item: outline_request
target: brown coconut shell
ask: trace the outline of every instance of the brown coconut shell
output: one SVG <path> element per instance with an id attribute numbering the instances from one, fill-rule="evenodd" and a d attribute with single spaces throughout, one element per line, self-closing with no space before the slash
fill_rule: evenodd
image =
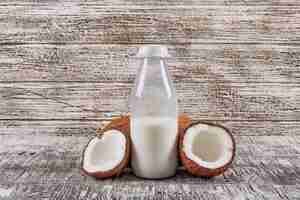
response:
<path id="1" fill-rule="evenodd" d="M 183 135 L 184 135 L 184 133 L 187 127 L 189 127 L 192 123 L 192 119 L 188 116 L 184 114 L 180 114 L 182 115 L 179 115 L 178 120 L 178 143 L 177 141 L 178 147 L 178 158 L 181 158 L 180 157 L 180 144 L 179 146 L 180 142 L 179 142 L 180 140 L 180 136 Z M 181 161 L 181 160 L 182 159 L 178 159 L 178 165 L 181 166 L 183 165 Z"/>
<path id="2" fill-rule="evenodd" d="M 188 116 L 184 114 L 181 114 L 178 118 L 178 132 L 179 136 L 183 134 L 184 134 L 185 131 L 187 127 L 189 127 L 192 123 L 192 119 Z"/>
<path id="3" fill-rule="evenodd" d="M 130 117 L 129 115 L 126 115 L 122 116 L 115 118 L 112 119 L 111 122 L 102 128 L 100 128 L 96 130 L 97 135 L 100 135 L 105 132 L 109 130 L 118 130 L 123 133 L 129 135 L 130 135 Z"/>
<path id="4" fill-rule="evenodd" d="M 82 156 L 81 168 L 83 173 L 87 175 L 92 176 L 99 179 L 108 178 L 120 175 L 128 165 L 130 158 L 131 151 L 130 130 L 130 120 L 129 116 L 122 116 L 112 120 L 111 122 L 102 129 L 98 129 L 97 132 L 97 137 L 101 137 L 105 134 L 110 134 L 106 131 L 113 130 L 117 130 L 121 132 L 126 138 L 126 145 L 125 156 L 121 163 L 114 168 L 110 170 L 106 171 L 102 171 L 90 173 L 83 168 L 83 162 L 86 149 L 89 144 L 93 138 L 91 139 L 85 147 Z"/>
<path id="5" fill-rule="evenodd" d="M 217 176 L 225 172 L 229 167 L 233 161 L 235 156 L 236 144 L 233 136 L 229 130 L 225 127 L 221 125 L 208 122 L 200 121 L 199 121 L 195 123 L 191 123 L 184 131 L 180 132 L 179 139 L 179 152 L 181 161 L 186 170 L 191 174 L 195 176 L 206 177 L 208 178 L 211 177 Z M 221 128 L 225 130 L 231 138 L 233 143 L 233 147 L 232 151 L 233 151 L 231 159 L 223 166 L 218 168 L 212 169 L 201 166 L 194 162 L 193 160 L 189 159 L 183 150 L 183 140 L 186 132 L 189 128 L 194 126 L 198 124 L 206 124 L 210 126 L 216 126 Z"/>

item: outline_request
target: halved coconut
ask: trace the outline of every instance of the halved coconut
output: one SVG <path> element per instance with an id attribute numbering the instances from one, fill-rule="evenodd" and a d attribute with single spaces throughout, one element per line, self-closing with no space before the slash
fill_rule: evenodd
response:
<path id="1" fill-rule="evenodd" d="M 222 174 L 229 166 L 232 162 L 234 158 L 235 154 L 235 142 L 233 137 L 227 128 L 223 127 L 224 126 L 203 122 L 199 122 L 190 125 L 184 132 L 180 133 L 179 146 L 180 157 L 183 164 L 187 171 L 196 176 L 209 177 L 216 176 Z"/>
<path id="2" fill-rule="evenodd" d="M 130 149 L 129 126 L 129 118 L 130 117 L 126 116 L 115 119 L 109 124 L 102 129 L 97 131 L 98 137 L 91 139 L 85 148 L 83 152 L 82 166 L 82 170 L 85 174 L 99 178 L 106 178 L 120 175 L 123 171 L 128 165 L 130 154 Z"/>

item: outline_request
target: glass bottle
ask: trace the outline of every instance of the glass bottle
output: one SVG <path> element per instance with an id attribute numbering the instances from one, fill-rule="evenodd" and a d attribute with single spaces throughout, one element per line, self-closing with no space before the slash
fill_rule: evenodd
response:
<path id="1" fill-rule="evenodd" d="M 131 127 L 132 149 L 132 167 L 135 174 L 140 177 L 155 179 L 168 177 L 175 174 L 177 165 L 177 102 L 175 90 L 169 75 L 166 64 L 165 59 L 169 57 L 168 51 L 165 46 L 157 45 L 147 45 L 140 48 L 138 53 L 135 58 L 139 66 L 139 68 L 130 100 L 131 120 L 130 129 Z"/>

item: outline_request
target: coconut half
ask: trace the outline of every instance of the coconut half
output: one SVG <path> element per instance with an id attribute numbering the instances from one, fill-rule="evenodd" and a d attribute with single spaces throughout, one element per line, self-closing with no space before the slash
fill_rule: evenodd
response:
<path id="1" fill-rule="evenodd" d="M 129 117 L 121 117 L 112 120 L 109 124 L 102 129 L 97 131 L 98 136 L 90 140 L 86 146 L 83 152 L 82 165 L 82 171 L 86 174 L 98 178 L 107 178 L 120 175 L 128 165 L 130 154 L 129 122 Z"/>
<path id="2" fill-rule="evenodd" d="M 216 176 L 221 174 L 229 167 L 233 160 L 235 155 L 235 143 L 234 139 L 232 135 L 227 128 L 219 125 L 209 123 L 199 122 L 190 125 L 180 136 L 179 143 L 179 147 L 180 157 L 183 164 L 187 171 L 194 175 L 198 176 L 209 177 Z"/>

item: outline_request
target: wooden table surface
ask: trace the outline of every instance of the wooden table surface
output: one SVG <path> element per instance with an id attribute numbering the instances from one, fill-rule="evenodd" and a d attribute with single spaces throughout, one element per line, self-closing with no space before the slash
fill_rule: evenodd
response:
<path id="1" fill-rule="evenodd" d="M 65 199 L 70 200 L 107 199 L 166 199 L 253 200 L 279 199 L 300 200 L 300 0 L 167 0 L 111 0 L 0 0 L 0 200 L 40 200 Z M 136 178 L 129 170 L 121 177 L 102 181 L 83 176 L 79 172 L 80 158 L 83 147 L 95 133 L 95 129 L 113 117 L 128 111 L 128 96 L 132 87 L 136 69 L 130 63 L 130 58 L 142 44 L 167 44 L 173 57 L 168 62 L 178 95 L 180 112 L 188 114 L 195 120 L 205 120 L 220 123 L 231 129 L 237 142 L 237 157 L 232 167 L 223 175 L 207 180 L 190 176 L 181 168 L 177 175 L 170 179 L 154 181 Z"/>

